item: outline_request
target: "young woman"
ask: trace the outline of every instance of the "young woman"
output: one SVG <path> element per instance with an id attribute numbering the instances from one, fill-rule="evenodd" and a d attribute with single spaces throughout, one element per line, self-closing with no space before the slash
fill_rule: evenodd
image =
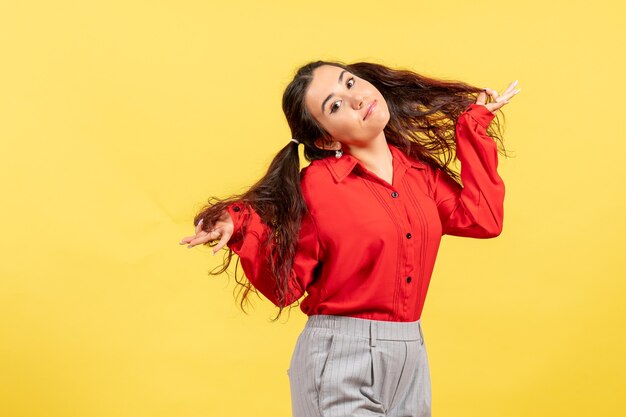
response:
<path id="1" fill-rule="evenodd" d="M 299 336 L 288 369 L 294 417 L 369 416 L 431 416 L 431 388 L 428 361 L 420 319 L 441 238 L 444 234 L 486 239 L 498 236 L 502 232 L 505 186 L 498 173 L 497 132 L 490 125 L 498 110 L 520 91 L 513 82 L 500 94 L 491 88 L 480 89 L 461 82 L 437 80 L 408 71 L 365 62 L 349 64 L 316 60 L 300 68 L 283 94 L 283 109 L 293 136 L 270 164 L 267 174 L 246 192 L 205 206 L 195 217 L 195 235 L 183 238 L 180 244 L 213 246 L 214 254 L 227 245 L 229 249 L 224 267 L 214 274 L 224 272 L 236 252 L 248 281 L 239 283 L 245 288 L 241 306 L 252 286 L 280 308 L 276 320 L 284 308 L 292 305 L 307 293 L 299 308 L 309 317 L 304 329 Z M 300 170 L 298 144 L 304 145 L 304 156 L 311 164 Z M 447 166 L 458 157 L 461 163 L 460 178 Z"/>

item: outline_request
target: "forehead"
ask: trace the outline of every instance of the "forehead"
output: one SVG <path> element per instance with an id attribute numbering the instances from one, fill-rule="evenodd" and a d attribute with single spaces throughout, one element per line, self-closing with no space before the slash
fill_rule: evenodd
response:
<path id="1" fill-rule="evenodd" d="M 344 69 L 343 68 L 329 65 L 323 65 L 313 70 L 313 78 L 309 86 L 306 94 L 305 101 L 310 112 L 315 115 L 318 115 L 322 113 L 321 105 L 325 98 L 339 87 L 338 80 L 339 76 Z M 348 70 L 344 76 L 349 73 Z"/>

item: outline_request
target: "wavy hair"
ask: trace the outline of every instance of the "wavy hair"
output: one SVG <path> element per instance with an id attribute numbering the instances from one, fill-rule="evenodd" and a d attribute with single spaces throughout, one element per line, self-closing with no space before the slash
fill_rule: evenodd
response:
<path id="1" fill-rule="evenodd" d="M 314 143 L 317 138 L 329 143 L 334 140 L 309 113 L 305 105 L 305 95 L 312 80 L 314 70 L 323 65 L 331 65 L 343 68 L 368 81 L 378 89 L 387 102 L 391 118 L 384 129 L 386 140 L 399 148 L 410 157 L 424 162 L 437 169 L 442 169 L 461 185 L 460 175 L 449 167 L 456 159 L 456 141 L 455 126 L 459 115 L 471 104 L 475 102 L 482 89 L 460 81 L 430 78 L 407 69 L 391 68 L 377 63 L 359 62 L 348 64 L 338 61 L 327 61 L 317 60 L 300 67 L 283 93 L 282 107 L 293 138 L 297 138 L 304 146 L 304 157 L 309 162 L 335 155 L 335 151 L 320 149 Z M 265 175 L 245 192 L 222 199 L 210 197 L 206 205 L 199 210 L 194 219 L 194 225 L 203 218 L 203 230 L 210 230 L 227 206 L 235 202 L 244 203 L 254 209 L 271 231 L 271 237 L 262 244 L 278 289 L 278 315 L 271 320 L 276 321 L 286 306 L 284 301 L 289 294 L 289 279 L 296 251 L 302 217 L 308 209 L 300 189 L 300 162 L 297 143 L 289 141 L 272 160 Z M 498 143 L 498 152 L 506 156 L 498 113 L 486 131 Z M 238 280 L 235 267 L 235 279 L 243 293 L 240 304 L 244 314 L 248 293 L 252 290 L 258 293 L 247 279 Z M 229 268 L 234 252 L 229 247 L 222 266 L 208 273 L 218 276 Z M 204 245 L 215 246 L 219 240 L 214 240 Z M 248 222 L 244 222 L 241 229 L 246 230 Z"/>

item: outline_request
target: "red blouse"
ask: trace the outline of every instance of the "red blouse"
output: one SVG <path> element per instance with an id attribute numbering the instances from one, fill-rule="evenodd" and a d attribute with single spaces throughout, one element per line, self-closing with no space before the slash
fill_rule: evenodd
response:
<path id="1" fill-rule="evenodd" d="M 397 146 L 387 144 L 393 156 L 393 179 L 391 185 L 367 169 L 353 155 L 345 154 L 339 159 L 333 156 L 314 161 L 301 171 L 301 187 L 309 212 L 303 218 L 290 284 L 293 295 L 285 305 L 291 304 L 307 293 L 299 308 L 307 315 L 330 314 L 389 321 L 417 321 L 421 316 L 442 234 L 486 239 L 498 236 L 502 232 L 505 186 L 497 171 L 498 160 L 496 142 L 485 133 L 495 114 L 484 106 L 473 103 L 460 116 L 456 124 L 457 156 L 461 163 L 462 188 L 446 173 L 423 162 L 408 158 Z M 277 306 L 277 289 L 264 255 L 260 254 L 261 241 L 271 235 L 270 229 L 249 205 L 235 202 L 227 208 L 235 226 L 235 232 L 227 244 L 239 257 L 244 273 L 253 286 Z M 246 216 L 251 216 L 247 231 L 240 230 Z"/>

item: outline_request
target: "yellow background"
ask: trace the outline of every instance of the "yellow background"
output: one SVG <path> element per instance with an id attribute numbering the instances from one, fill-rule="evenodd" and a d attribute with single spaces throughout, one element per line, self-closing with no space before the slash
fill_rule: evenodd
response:
<path id="1" fill-rule="evenodd" d="M 104 1 L 4 1 L 0 14 L 0 165 L 2 182 L 0 314 L 0 416 L 157 417 L 290 416 L 290 396 L 286 369 L 306 316 L 299 310 L 271 325 L 275 307 L 265 299 L 257 299 L 249 317 L 237 308 L 234 279 L 206 275 L 218 262 L 205 246 L 189 250 L 177 242 L 193 232 L 192 217 L 208 197 L 242 192 L 262 175 L 275 154 L 291 137 L 281 109 L 281 94 L 298 66 L 315 59 L 368 60 L 501 91 L 517 78 L 522 91 L 504 109 L 505 141 L 514 158 L 501 158 L 499 170 L 507 185 L 504 231 L 496 240 L 444 237 L 422 319 L 431 367 L 434 417 L 623 416 L 626 380 L 625 231 L 624 8 L 608 1 L 296 2 Z"/>

